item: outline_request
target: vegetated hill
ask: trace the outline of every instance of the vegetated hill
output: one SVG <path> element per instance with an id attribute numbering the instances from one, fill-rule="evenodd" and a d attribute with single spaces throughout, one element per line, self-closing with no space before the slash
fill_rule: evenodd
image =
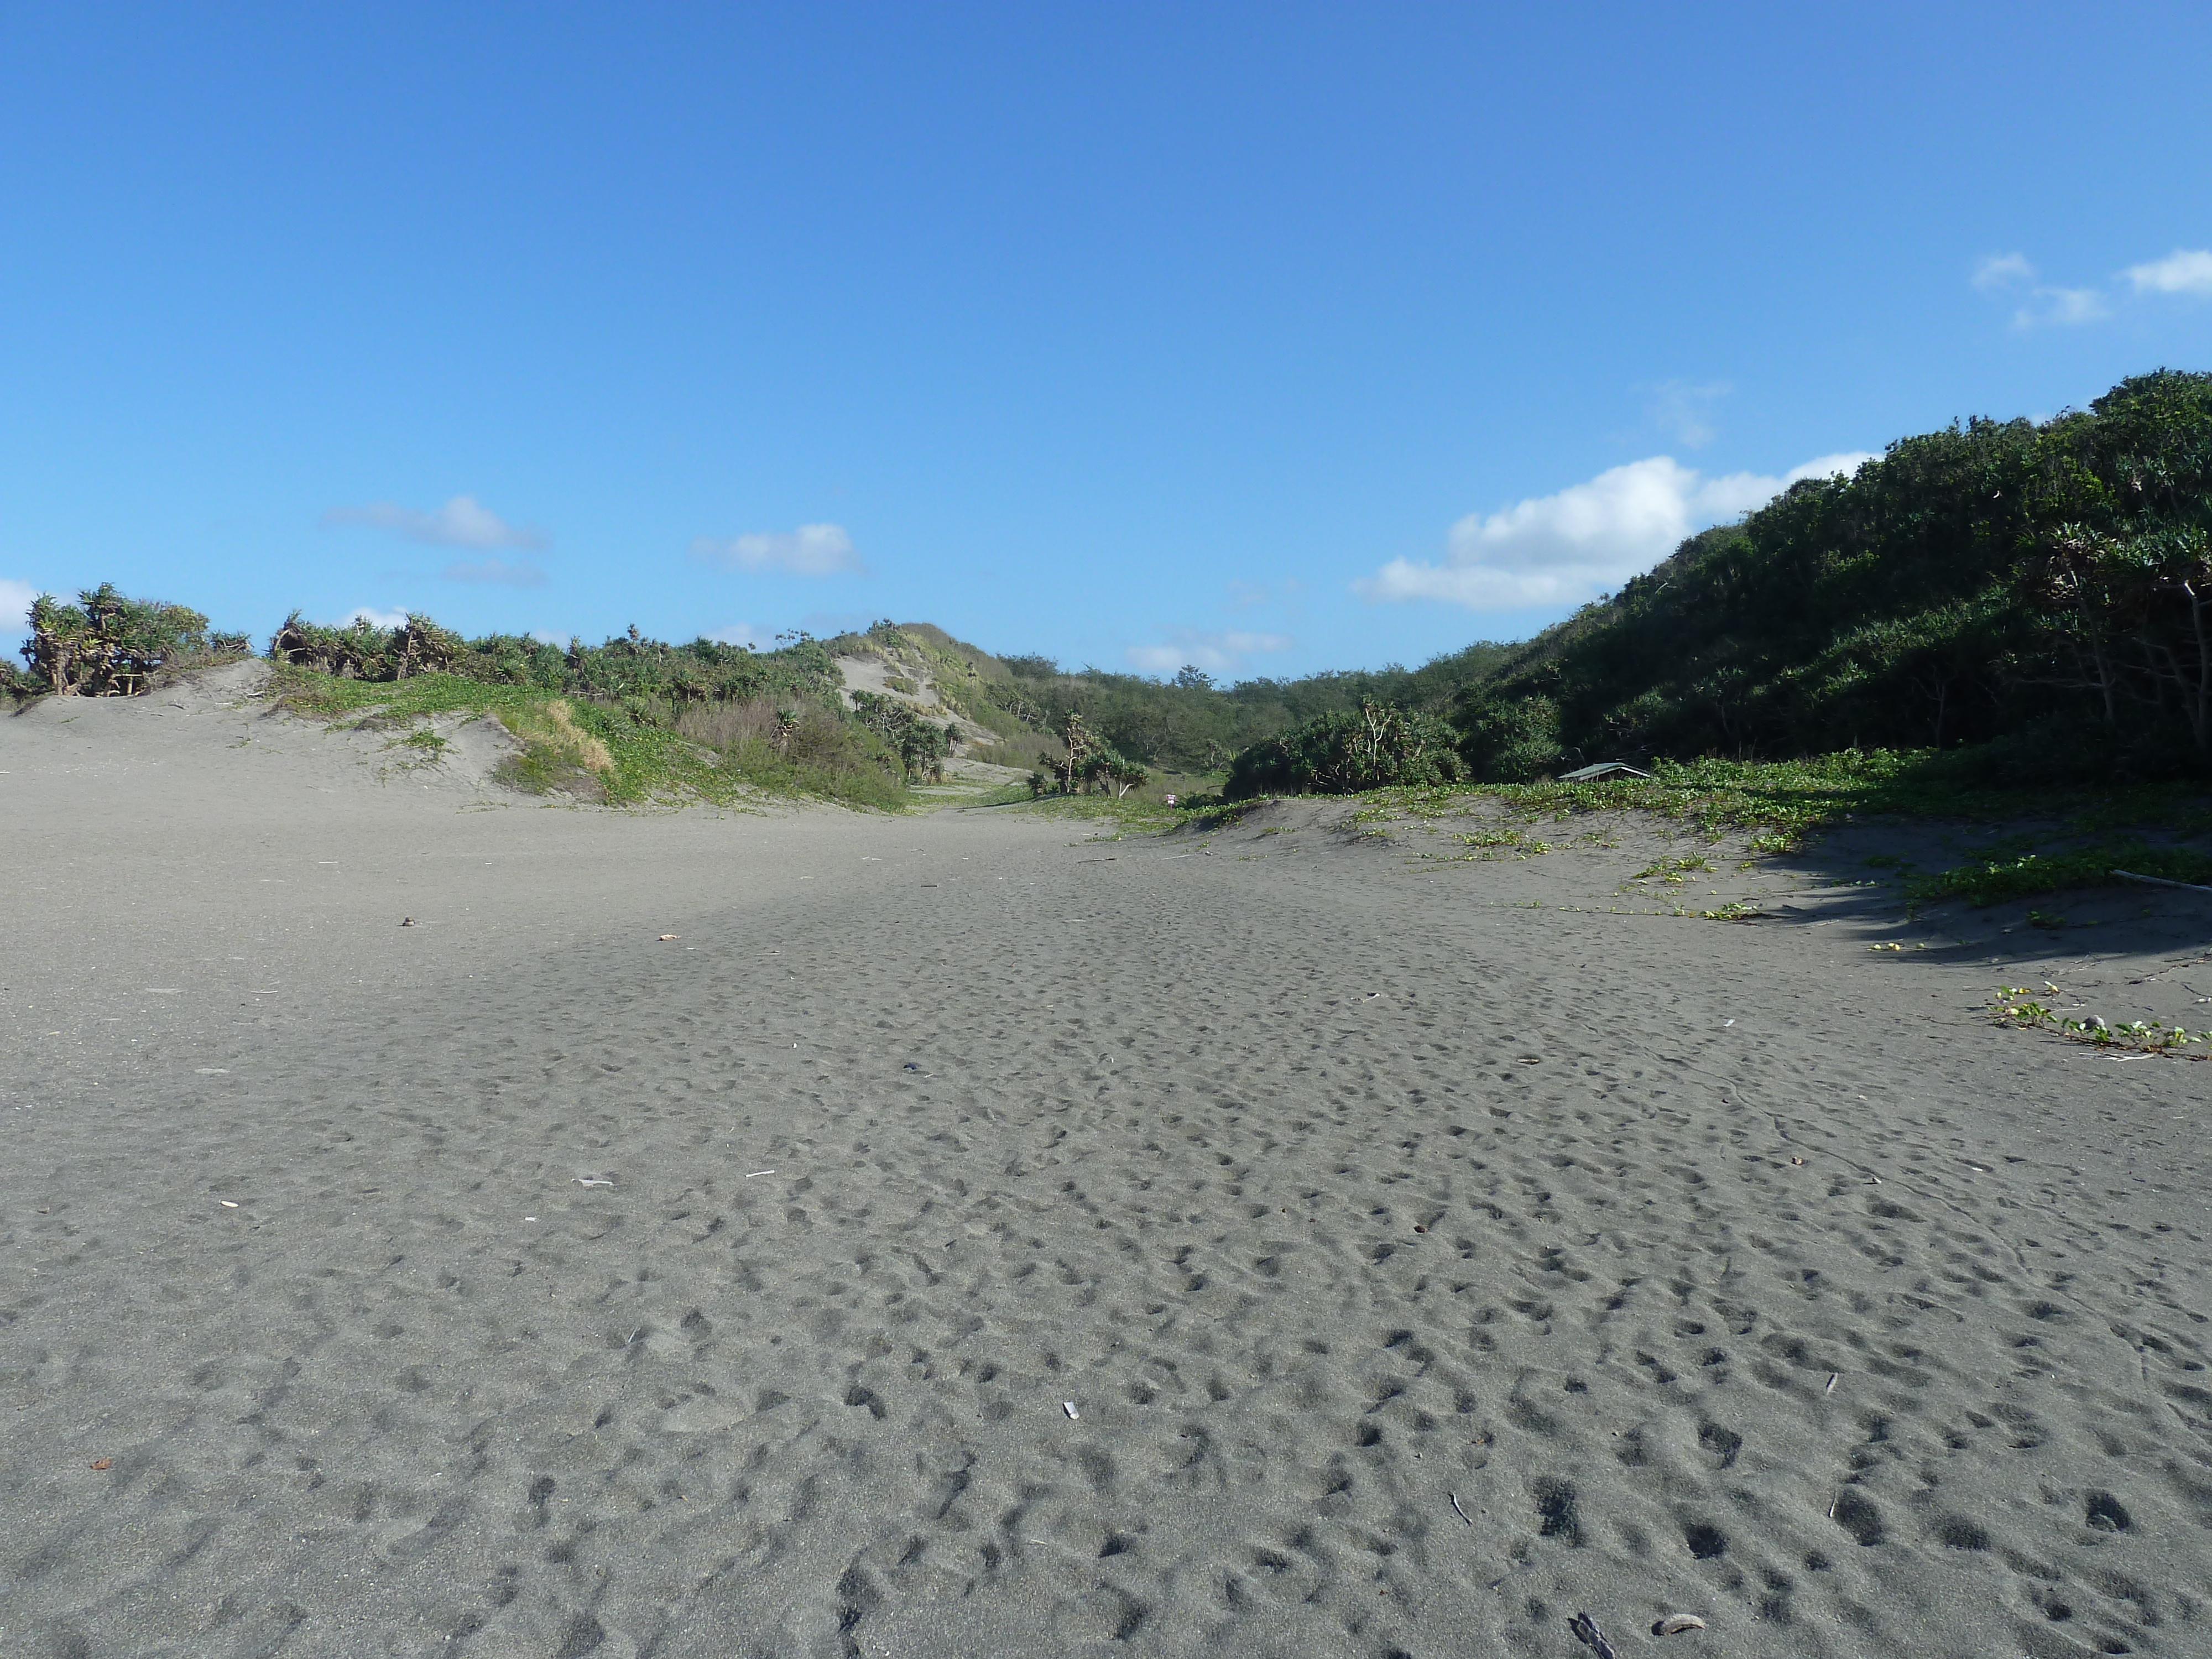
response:
<path id="1" fill-rule="evenodd" d="M 1486 778 L 1530 778 L 1580 757 L 1774 757 L 1862 747 L 1978 748 L 1957 762 L 1961 770 L 2015 781 L 2169 774 L 2212 766 L 2212 375 L 2163 371 L 2125 380 L 2088 408 L 2042 422 L 1980 420 L 1898 441 L 1851 478 L 1804 481 L 1741 522 L 1695 535 L 1656 568 L 1510 652 L 1453 708 L 1468 760 Z"/>
<path id="2" fill-rule="evenodd" d="M 1219 770 L 1237 750 L 1322 715 L 1356 709 L 1364 700 L 1437 712 L 1449 706 L 1455 694 L 1506 655 L 1510 647 L 1486 642 L 1472 645 L 1420 667 L 1326 672 L 1296 679 L 1256 678 L 1224 685 L 1193 665 L 1167 682 L 1091 667 L 1064 672 L 1050 658 L 1036 654 L 996 655 L 959 640 L 931 623 L 885 622 L 822 642 L 832 655 L 873 654 L 929 678 L 953 710 L 1001 734 L 1005 757 L 1028 765 L 1072 712 L 1119 752 L 1151 767 L 1188 774 Z"/>

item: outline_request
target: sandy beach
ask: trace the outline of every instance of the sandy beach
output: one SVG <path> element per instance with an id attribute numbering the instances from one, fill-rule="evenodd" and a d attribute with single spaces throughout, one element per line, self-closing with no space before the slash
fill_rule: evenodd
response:
<path id="1" fill-rule="evenodd" d="M 2057 933 L 1995 908 L 1903 921 L 1893 893 L 1833 884 L 1900 833 L 1869 829 L 1759 866 L 1641 823 L 1562 826 L 1556 853 L 1468 859 L 1450 834 L 1291 802 L 1209 834 L 1118 840 L 1031 811 L 622 812 L 547 805 L 494 786 L 495 733 L 460 732 L 444 763 L 410 769 L 380 738 L 270 714 L 247 671 L 143 701 L 50 701 L 0 725 L 0 1652 L 46 1659 L 295 1654 L 535 1656 L 1577 1655 L 1579 1613 L 1623 1656 L 2212 1654 L 2212 1207 L 2203 1127 L 2212 1066 L 2112 1054 L 1988 1022 L 1996 986 L 2053 982 L 2109 1018 L 2212 1019 L 2212 897 L 2132 891 L 2081 901 Z M 1694 851 L 1693 909 L 1746 898 L 1764 921 L 1701 921 L 1635 872 Z"/>

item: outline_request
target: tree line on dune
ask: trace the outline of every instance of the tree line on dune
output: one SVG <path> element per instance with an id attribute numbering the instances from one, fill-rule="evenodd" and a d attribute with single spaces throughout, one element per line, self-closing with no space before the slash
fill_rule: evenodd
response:
<path id="1" fill-rule="evenodd" d="M 1874 747 L 1952 751 L 1961 775 L 2021 784 L 2179 775 L 2212 769 L 2212 375 L 2163 371 L 2124 381 L 2089 406 L 2044 422 L 1978 420 L 1895 442 L 1850 478 L 1806 480 L 1741 521 L 1694 535 L 1656 568 L 1517 648 L 1453 697 L 1449 712 L 1468 764 L 1484 778 L 1528 779 L 1555 768 L 1560 756 L 1778 758 Z"/>
<path id="2" fill-rule="evenodd" d="M 1200 770 L 1229 764 L 1228 793 L 1337 793 L 1389 784 L 1531 781 L 1598 760 L 1778 759 L 1877 749 L 1923 751 L 1960 781 L 2027 786 L 2212 772 L 2212 375 L 2163 370 L 2124 381 L 2089 406 L 2042 422 L 1979 419 L 1897 441 L 1851 477 L 1806 480 L 1739 522 L 1694 534 L 1653 570 L 1518 646 L 1482 642 L 1424 666 L 1212 688 L 1192 669 L 1170 684 L 1093 671 L 1063 676 L 1042 659 L 1010 658 L 1012 695 L 1056 721 L 1073 710 L 1125 752 Z"/>
<path id="3" fill-rule="evenodd" d="M 1039 738 L 1034 787 L 1127 788 L 1140 774 L 1227 774 L 1226 793 L 1340 793 L 1389 784 L 1530 781 L 1598 759 L 1774 759 L 1867 749 L 1926 750 L 1963 779 L 2027 785 L 2212 771 L 2212 375 L 2159 370 L 2046 422 L 1977 420 L 1896 441 L 1851 477 L 1806 480 L 1739 522 L 1692 535 L 1655 569 L 1519 645 L 1481 641 L 1422 665 L 1218 684 L 1194 665 L 1165 681 L 1090 668 L 1067 672 L 1043 655 L 993 656 L 927 624 L 884 623 L 829 641 L 788 635 L 770 652 L 703 640 L 674 646 L 629 632 L 592 647 L 501 635 L 466 641 L 424 618 L 325 628 L 293 614 L 270 641 L 269 655 L 305 670 L 376 681 L 435 672 L 579 696 L 668 724 L 688 710 L 775 702 L 779 720 L 805 707 L 864 726 L 922 774 L 937 769 L 955 733 L 907 694 L 927 679 L 953 714 L 999 736 L 994 757 L 1024 764 Z M 0 690 L 99 695 L 141 691 L 164 668 L 245 653 L 250 644 L 185 608 L 129 599 L 104 586 L 70 605 L 43 597 L 32 606 L 27 674 L 0 663 Z M 842 700 L 839 655 L 878 655 L 898 672 L 854 708 Z"/>

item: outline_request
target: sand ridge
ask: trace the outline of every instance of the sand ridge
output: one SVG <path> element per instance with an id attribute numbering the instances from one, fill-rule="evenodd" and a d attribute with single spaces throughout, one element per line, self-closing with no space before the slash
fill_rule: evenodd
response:
<path id="1" fill-rule="evenodd" d="M 68 877 L 65 810 L 110 787 L 0 730 L 12 822 L 85 931 L 132 929 L 131 985 L 23 949 L 61 901 L 8 884 L 0 1258 L 7 1532 L 0 1540 L 0 1650 L 40 1654 L 1578 1654 L 1567 1620 L 1587 1611 L 1623 1654 L 2198 1654 L 2212 1645 L 2212 1443 L 2201 1067 L 2113 1058 L 1985 1023 L 1988 983 L 2051 942 L 1996 934 L 1892 957 L 1868 950 L 1898 929 L 1844 891 L 1767 925 L 1608 912 L 1642 846 L 1486 863 L 1421 863 L 1418 828 L 1363 842 L 1302 808 L 1207 836 L 1101 843 L 1028 814 L 640 816 L 476 806 L 355 771 L 334 813 L 279 765 L 263 790 L 197 792 L 177 762 L 157 833 L 109 822 L 105 886 Z M 2138 941 L 2106 934 L 2098 973 L 2194 985 L 2207 913 L 2174 906 Z M 296 1006 L 241 1007 L 204 941 L 218 923 L 251 931 Z M 314 920 L 259 875 L 308 869 L 337 842 L 358 863 Z M 25 1009 L 80 1010 L 58 1040 Z M 1653 1637 L 1675 1611 L 1709 1628 Z"/>

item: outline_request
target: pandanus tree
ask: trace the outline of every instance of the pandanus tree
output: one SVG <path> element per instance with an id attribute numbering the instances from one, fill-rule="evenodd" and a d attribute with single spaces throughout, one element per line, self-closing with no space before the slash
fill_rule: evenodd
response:
<path id="1" fill-rule="evenodd" d="M 210 647 L 207 617 L 183 606 L 126 599 L 110 584 L 82 592 L 74 606 L 41 594 L 27 611 L 32 636 L 21 650 L 29 666 L 32 686 L 63 696 L 130 696 L 143 691 L 154 672 L 183 655 Z"/>

